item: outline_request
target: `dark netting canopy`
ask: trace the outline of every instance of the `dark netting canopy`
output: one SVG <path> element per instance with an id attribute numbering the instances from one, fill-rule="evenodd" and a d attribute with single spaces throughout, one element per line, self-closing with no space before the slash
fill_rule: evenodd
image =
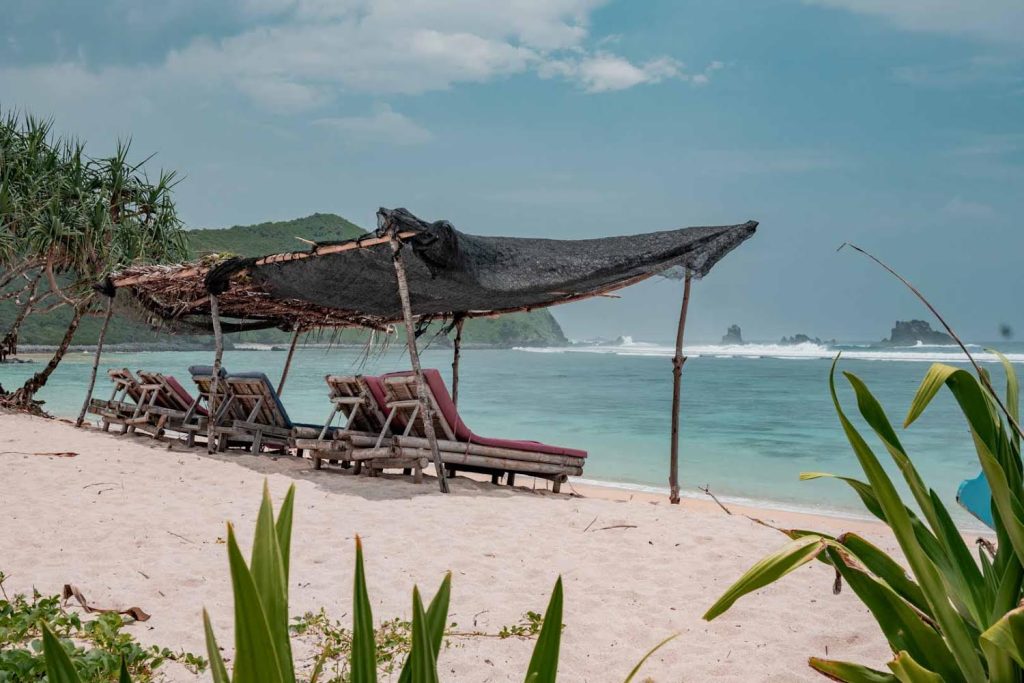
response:
<path id="1" fill-rule="evenodd" d="M 145 317 L 170 323 L 206 327 L 210 319 L 209 293 L 218 294 L 220 316 L 251 321 L 249 325 L 383 327 L 403 318 L 389 237 L 396 233 L 401 240 L 413 315 L 421 319 L 482 316 L 544 307 L 607 293 L 676 268 L 688 270 L 696 279 L 704 276 L 726 254 L 755 233 L 757 221 L 735 225 L 686 228 L 642 234 L 581 240 L 476 236 L 460 232 L 447 221 L 425 222 L 404 209 L 379 209 L 377 231 L 350 242 L 317 243 L 308 250 L 249 259 L 232 259 L 175 266 L 140 266 L 115 275 L 113 285 L 132 294 L 119 299 L 119 305 Z"/>

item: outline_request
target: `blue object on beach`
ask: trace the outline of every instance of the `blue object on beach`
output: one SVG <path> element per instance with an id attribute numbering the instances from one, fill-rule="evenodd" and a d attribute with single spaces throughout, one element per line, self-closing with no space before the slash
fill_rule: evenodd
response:
<path id="1" fill-rule="evenodd" d="M 980 472 L 978 476 L 973 479 L 968 479 L 961 482 L 957 494 L 957 502 L 965 509 L 987 526 L 994 529 L 994 521 L 992 513 L 992 504 L 990 487 L 984 472 Z"/>

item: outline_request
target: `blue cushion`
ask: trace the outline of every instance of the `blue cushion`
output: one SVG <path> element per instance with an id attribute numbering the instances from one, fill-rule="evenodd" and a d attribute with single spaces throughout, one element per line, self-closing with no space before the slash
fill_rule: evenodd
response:
<path id="1" fill-rule="evenodd" d="M 192 376 L 211 376 L 214 374 L 214 370 L 213 366 L 203 365 L 193 365 L 188 368 L 188 370 Z M 228 373 L 226 371 L 222 366 L 220 369 L 219 377 L 226 377 Z"/>
<path id="2" fill-rule="evenodd" d="M 291 429 L 293 424 L 286 410 L 277 393 L 274 385 L 265 373 L 254 371 L 249 372 L 229 373 L 228 376 L 232 378 L 249 379 L 254 379 L 259 380 L 264 383 L 269 390 L 268 392 L 273 400 L 282 418 L 285 428 Z"/>

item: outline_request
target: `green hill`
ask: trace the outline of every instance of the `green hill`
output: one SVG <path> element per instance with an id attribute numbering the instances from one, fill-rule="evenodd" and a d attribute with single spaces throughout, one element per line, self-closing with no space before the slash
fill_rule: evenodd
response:
<path id="1" fill-rule="evenodd" d="M 303 218 L 220 229 L 198 229 L 187 232 L 193 257 L 213 253 L 228 253 L 247 257 L 303 249 L 306 245 L 297 238 L 313 241 L 348 240 L 365 233 L 360 227 L 337 215 L 317 213 Z M 532 312 L 511 314 L 498 318 L 469 320 L 465 325 L 463 338 L 466 345 L 499 346 L 531 345 L 535 346 L 562 345 L 567 341 L 558 323 L 547 309 Z M 131 320 L 114 320 L 109 327 L 106 342 L 110 344 L 162 344 L 184 349 L 211 344 L 208 338 L 172 336 L 158 332 Z M 70 311 L 59 309 L 48 314 L 30 316 L 23 325 L 20 344 L 25 345 L 54 345 L 58 343 L 70 318 Z M 266 330 L 230 336 L 229 340 L 237 342 L 284 343 L 290 339 L 290 334 L 277 330 Z M 93 344 L 99 333 L 100 319 L 90 318 L 83 321 L 75 338 L 75 344 Z M 0 337 L 4 334 L 14 316 L 14 307 L 11 301 L 0 302 Z M 358 343 L 365 333 L 353 330 L 344 333 L 339 341 Z"/>

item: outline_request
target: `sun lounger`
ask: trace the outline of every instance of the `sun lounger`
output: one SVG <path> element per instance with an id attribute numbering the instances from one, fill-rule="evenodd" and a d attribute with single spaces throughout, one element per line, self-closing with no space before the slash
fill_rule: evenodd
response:
<path id="1" fill-rule="evenodd" d="M 390 433 L 382 434 L 387 431 L 385 415 L 371 393 L 363 376 L 339 375 L 327 375 L 324 380 L 328 386 L 332 408 L 323 425 L 313 434 L 305 434 L 303 427 L 295 427 L 295 448 L 307 453 L 313 459 L 314 469 L 321 469 L 323 460 L 336 461 L 347 467 L 351 460 L 351 452 L 354 447 L 366 447 L 383 442 Z M 360 473 L 361 464 L 358 460 L 355 464 L 356 474 Z M 338 427 L 331 427 L 336 418 L 341 418 Z"/>
<path id="2" fill-rule="evenodd" d="M 155 372 L 140 370 L 136 373 L 143 384 L 156 388 L 155 389 L 146 412 L 149 421 L 159 433 L 168 430 L 185 433 L 185 425 L 190 423 L 194 414 L 205 418 L 208 414 L 206 408 L 199 404 L 199 397 L 193 397 L 173 376 Z"/>
<path id="3" fill-rule="evenodd" d="M 323 430 L 322 426 L 293 422 L 286 410 L 269 378 L 263 372 L 245 372 L 241 373 L 227 373 L 224 379 L 235 416 L 233 420 L 224 420 L 215 430 L 218 435 L 218 450 L 226 450 L 229 442 L 249 445 L 251 452 L 258 453 L 263 446 L 284 449 L 292 445 L 297 436 L 316 436 Z"/>
<path id="4" fill-rule="evenodd" d="M 221 368 L 216 390 L 212 403 L 216 414 L 210 417 L 211 395 L 214 383 L 214 370 L 212 366 L 190 366 L 189 371 L 197 390 L 196 409 L 183 421 L 182 430 L 187 434 L 187 443 L 189 447 L 194 446 L 197 435 L 205 438 L 208 434 L 209 422 L 212 418 L 215 427 L 229 423 L 233 420 L 245 417 L 236 406 L 225 378 L 227 373 Z"/>
<path id="5" fill-rule="evenodd" d="M 507 473 L 507 482 L 512 486 L 516 473 L 552 480 L 555 493 L 569 475 L 581 475 L 587 452 L 530 441 L 489 438 L 475 435 L 461 419 L 439 372 L 433 369 L 425 369 L 424 374 L 434 417 L 434 427 L 442 462 L 451 474 L 459 470 L 490 473 L 495 484 Z M 430 458 L 430 445 L 425 435 L 423 417 L 420 413 L 416 379 L 412 372 L 399 372 L 377 378 L 365 377 L 368 386 L 386 415 L 386 426 L 392 433 L 390 449 L 379 445 L 368 449 L 353 448 L 353 457 L 375 456 L 367 461 L 372 469 L 398 466 L 416 459 L 422 461 Z"/>
<path id="6" fill-rule="evenodd" d="M 121 425 L 121 434 L 132 433 L 138 428 L 148 425 L 147 412 L 153 403 L 158 386 L 146 383 L 136 378 L 127 368 L 109 370 L 108 374 L 114 386 L 110 398 L 106 400 L 94 399 L 90 401 L 88 412 L 96 415 L 100 418 L 103 431 L 109 431 L 111 424 Z"/>

